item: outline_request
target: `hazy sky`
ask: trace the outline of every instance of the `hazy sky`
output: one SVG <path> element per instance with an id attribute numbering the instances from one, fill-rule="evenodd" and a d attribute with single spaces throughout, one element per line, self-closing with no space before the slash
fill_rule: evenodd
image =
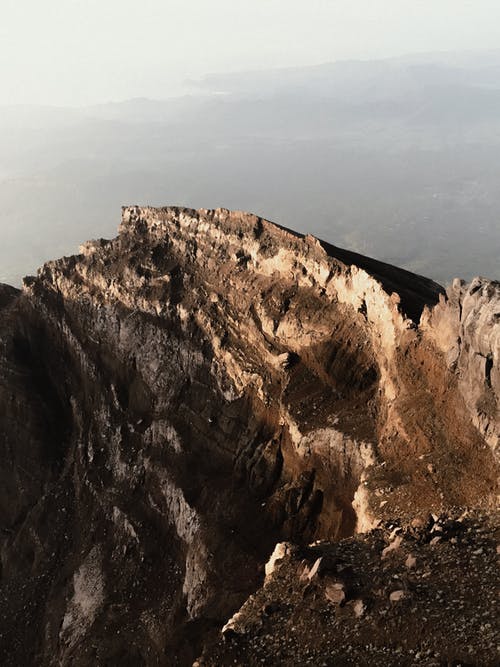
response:
<path id="1" fill-rule="evenodd" d="M 370 59 L 414 52 L 500 48 L 500 3 L 496 0 L 140 0 L 0 0 L 0 104 L 39 103 L 43 104 L 76 105 L 143 96 L 160 98 L 176 92 L 173 83 L 211 72 L 321 63 L 341 59 Z"/>

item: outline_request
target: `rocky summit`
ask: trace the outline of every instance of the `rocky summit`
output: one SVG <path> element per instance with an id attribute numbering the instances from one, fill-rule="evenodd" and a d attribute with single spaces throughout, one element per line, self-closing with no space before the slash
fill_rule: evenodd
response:
<path id="1" fill-rule="evenodd" d="M 86 242 L 78 255 L 47 263 L 18 290 L 0 287 L 0 663 L 5 666 L 302 665 L 496 665 L 500 661 L 496 585 L 498 542 L 498 462 L 500 450 L 500 283 L 477 278 L 469 284 L 457 280 L 446 290 L 431 280 L 288 230 L 252 215 L 224 210 L 127 207 L 116 239 Z"/>

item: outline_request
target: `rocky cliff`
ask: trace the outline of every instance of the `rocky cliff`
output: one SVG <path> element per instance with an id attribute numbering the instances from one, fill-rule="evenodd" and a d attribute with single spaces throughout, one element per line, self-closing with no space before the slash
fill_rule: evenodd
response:
<path id="1" fill-rule="evenodd" d="M 473 508 L 478 518 L 469 527 L 473 547 L 475 529 L 486 522 L 490 532 L 496 495 L 500 428 L 500 284 L 476 278 L 469 286 L 457 281 L 446 291 L 428 279 L 295 233 L 254 216 L 239 212 L 125 207 L 117 239 L 86 242 L 79 255 L 47 263 L 36 277 L 26 278 L 22 292 L 4 286 L 0 292 L 0 547 L 1 551 L 0 652 L 5 665 L 190 665 L 197 659 L 212 664 L 307 664 L 307 655 L 279 653 L 272 642 L 238 657 L 240 632 L 233 621 L 220 645 L 220 630 L 247 599 L 263 586 L 266 563 L 278 543 L 274 558 L 294 581 L 321 582 L 321 597 L 328 584 L 318 565 L 312 576 L 296 565 L 297 551 L 318 540 L 327 550 L 348 537 L 380 560 L 383 549 L 401 551 L 393 526 L 402 531 L 455 511 L 455 523 Z M 374 648 L 332 663 L 332 647 L 325 647 L 312 664 L 414 664 L 415 647 L 378 656 Z M 495 664 L 489 642 L 477 664 Z M 327 601 L 334 615 L 345 600 Z M 493 583 L 485 576 L 475 581 L 486 589 Z M 489 559 L 490 541 L 479 546 Z M 425 653 L 428 664 L 445 664 Z M 268 563 L 268 582 L 276 575 Z M 448 649 L 460 650 L 458 639 Z"/>

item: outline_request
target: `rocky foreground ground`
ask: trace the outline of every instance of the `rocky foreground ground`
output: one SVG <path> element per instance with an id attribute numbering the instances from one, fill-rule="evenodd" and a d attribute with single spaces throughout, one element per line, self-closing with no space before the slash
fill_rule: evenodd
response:
<path id="1" fill-rule="evenodd" d="M 284 545 L 285 557 L 277 561 L 265 584 L 226 625 L 222 638 L 215 639 L 197 661 L 199 665 L 258 665 L 264 664 L 325 666 L 362 665 L 416 665 L 439 666 L 498 665 L 500 636 L 498 624 L 498 555 L 500 551 L 498 517 L 466 511 L 460 514 L 430 515 L 427 520 L 415 519 L 409 527 L 392 523 L 381 526 L 367 535 L 350 538 L 337 543 L 320 543 L 305 547 Z"/>

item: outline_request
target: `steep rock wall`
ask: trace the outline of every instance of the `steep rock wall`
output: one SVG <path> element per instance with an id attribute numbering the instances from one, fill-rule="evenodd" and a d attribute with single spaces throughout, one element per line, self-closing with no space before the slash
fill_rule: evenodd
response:
<path id="1" fill-rule="evenodd" d="M 423 330 L 434 342 L 445 358 L 448 368 L 459 377 L 458 387 L 473 422 L 498 459 L 500 452 L 500 282 L 476 278 L 469 285 L 457 279 L 449 288 L 446 299 L 442 298 L 439 304 L 431 311 L 426 312 L 422 325 Z"/>

